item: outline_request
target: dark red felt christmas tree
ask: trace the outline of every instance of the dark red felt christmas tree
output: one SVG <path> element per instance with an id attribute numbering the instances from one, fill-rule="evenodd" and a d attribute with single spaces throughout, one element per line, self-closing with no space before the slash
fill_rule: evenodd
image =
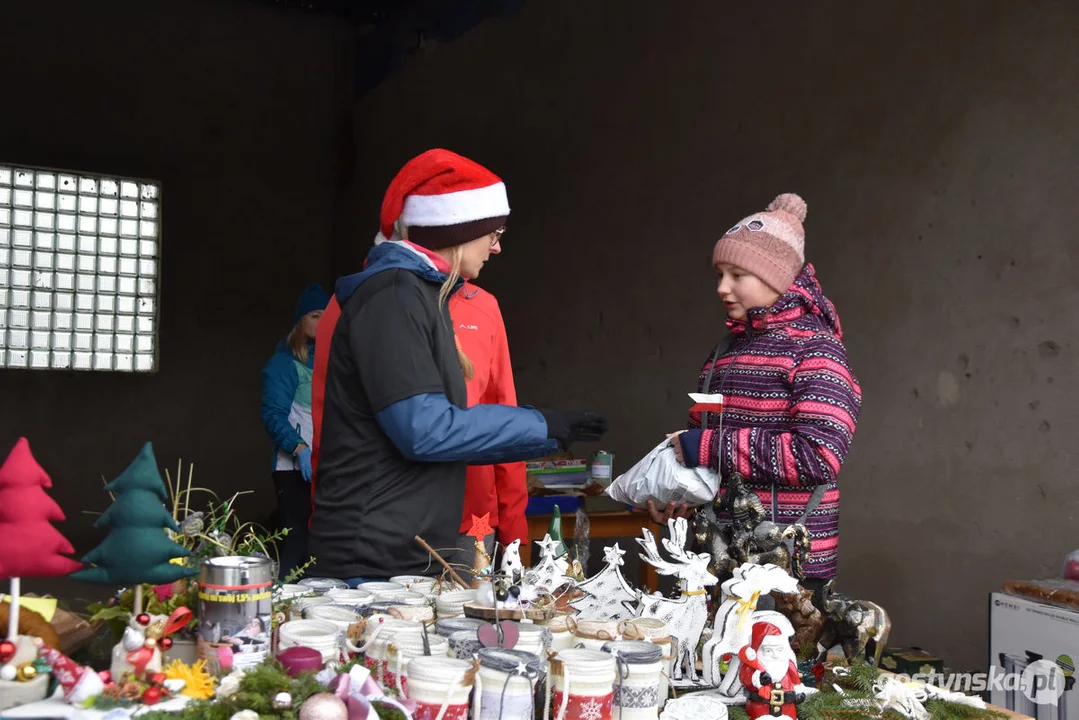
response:
<path id="1" fill-rule="evenodd" d="M 11 609 L 8 635 L 12 641 L 17 633 L 18 617 L 19 579 L 23 577 L 48 577 L 68 574 L 80 568 L 81 563 L 64 556 L 74 552 L 72 545 L 51 523 L 66 520 L 62 510 L 44 490 L 52 486 L 51 479 L 33 457 L 27 439 L 20 438 L 0 469 L 0 536 L 5 546 L 0 554 L 0 578 L 11 579 Z"/>

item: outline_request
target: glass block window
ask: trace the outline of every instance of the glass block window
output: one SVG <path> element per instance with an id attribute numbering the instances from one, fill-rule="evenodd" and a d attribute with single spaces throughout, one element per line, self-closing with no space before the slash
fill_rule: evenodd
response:
<path id="1" fill-rule="evenodd" d="M 156 353 L 160 235 L 160 186 L 156 182 L 0 164 L 0 368 L 52 369 L 149 372 L 156 370 Z"/>

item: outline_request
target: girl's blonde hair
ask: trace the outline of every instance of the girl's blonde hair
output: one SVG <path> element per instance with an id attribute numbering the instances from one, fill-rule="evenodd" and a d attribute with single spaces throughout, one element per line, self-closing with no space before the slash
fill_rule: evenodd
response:
<path id="1" fill-rule="evenodd" d="M 286 340 L 286 344 L 288 348 L 293 355 L 301 364 L 306 365 L 309 357 L 308 338 L 303 327 L 303 318 L 301 318 L 290 332 Z"/>
<path id="2" fill-rule="evenodd" d="M 455 246 L 452 251 L 451 269 L 446 279 L 440 287 L 438 298 L 438 304 L 439 312 L 443 309 L 453 289 L 460 277 L 460 269 L 463 250 L 461 246 Z M 475 372 L 473 364 L 463 349 L 455 329 L 451 322 L 451 330 L 453 331 L 457 355 L 466 381 L 472 381 Z M 399 222 L 395 224 L 398 233 L 402 239 L 407 239 L 407 228 Z"/>

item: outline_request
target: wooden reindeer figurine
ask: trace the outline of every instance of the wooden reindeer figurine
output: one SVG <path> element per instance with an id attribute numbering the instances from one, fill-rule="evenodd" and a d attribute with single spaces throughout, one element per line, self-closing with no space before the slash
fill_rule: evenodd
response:
<path id="1" fill-rule="evenodd" d="M 636 540 L 646 552 L 639 557 L 656 568 L 660 574 L 679 577 L 681 597 L 674 599 L 651 596 L 642 596 L 639 616 L 654 617 L 665 621 L 677 642 L 671 683 L 683 680 L 683 671 L 688 677 L 681 685 L 695 685 L 698 681 L 696 666 L 697 647 L 708 619 L 706 588 L 717 583 L 717 578 L 707 570 L 712 558 L 708 554 L 690 552 L 687 543 L 688 522 L 683 518 L 673 518 L 668 521 L 670 539 L 664 539 L 663 544 L 674 562 L 665 560 L 660 556 L 653 534 L 647 529 L 643 530 L 644 538 Z"/>

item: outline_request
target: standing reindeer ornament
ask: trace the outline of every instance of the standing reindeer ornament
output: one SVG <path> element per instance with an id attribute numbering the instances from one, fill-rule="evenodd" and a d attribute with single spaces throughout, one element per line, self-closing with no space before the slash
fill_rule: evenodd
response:
<path id="1" fill-rule="evenodd" d="M 717 578 L 707 570 L 712 558 L 708 554 L 691 552 L 688 548 L 687 536 L 688 524 L 685 518 L 672 518 L 667 522 L 671 538 L 661 541 L 673 561 L 664 560 L 659 554 L 654 535 L 647 529 L 643 530 L 644 539 L 636 539 L 646 553 L 639 556 L 663 575 L 677 576 L 682 594 L 675 600 L 654 595 L 641 597 L 639 617 L 652 617 L 664 620 L 676 641 L 671 679 L 672 687 L 691 687 L 700 685 L 696 668 L 697 648 L 708 618 L 707 587 L 717 584 Z"/>

